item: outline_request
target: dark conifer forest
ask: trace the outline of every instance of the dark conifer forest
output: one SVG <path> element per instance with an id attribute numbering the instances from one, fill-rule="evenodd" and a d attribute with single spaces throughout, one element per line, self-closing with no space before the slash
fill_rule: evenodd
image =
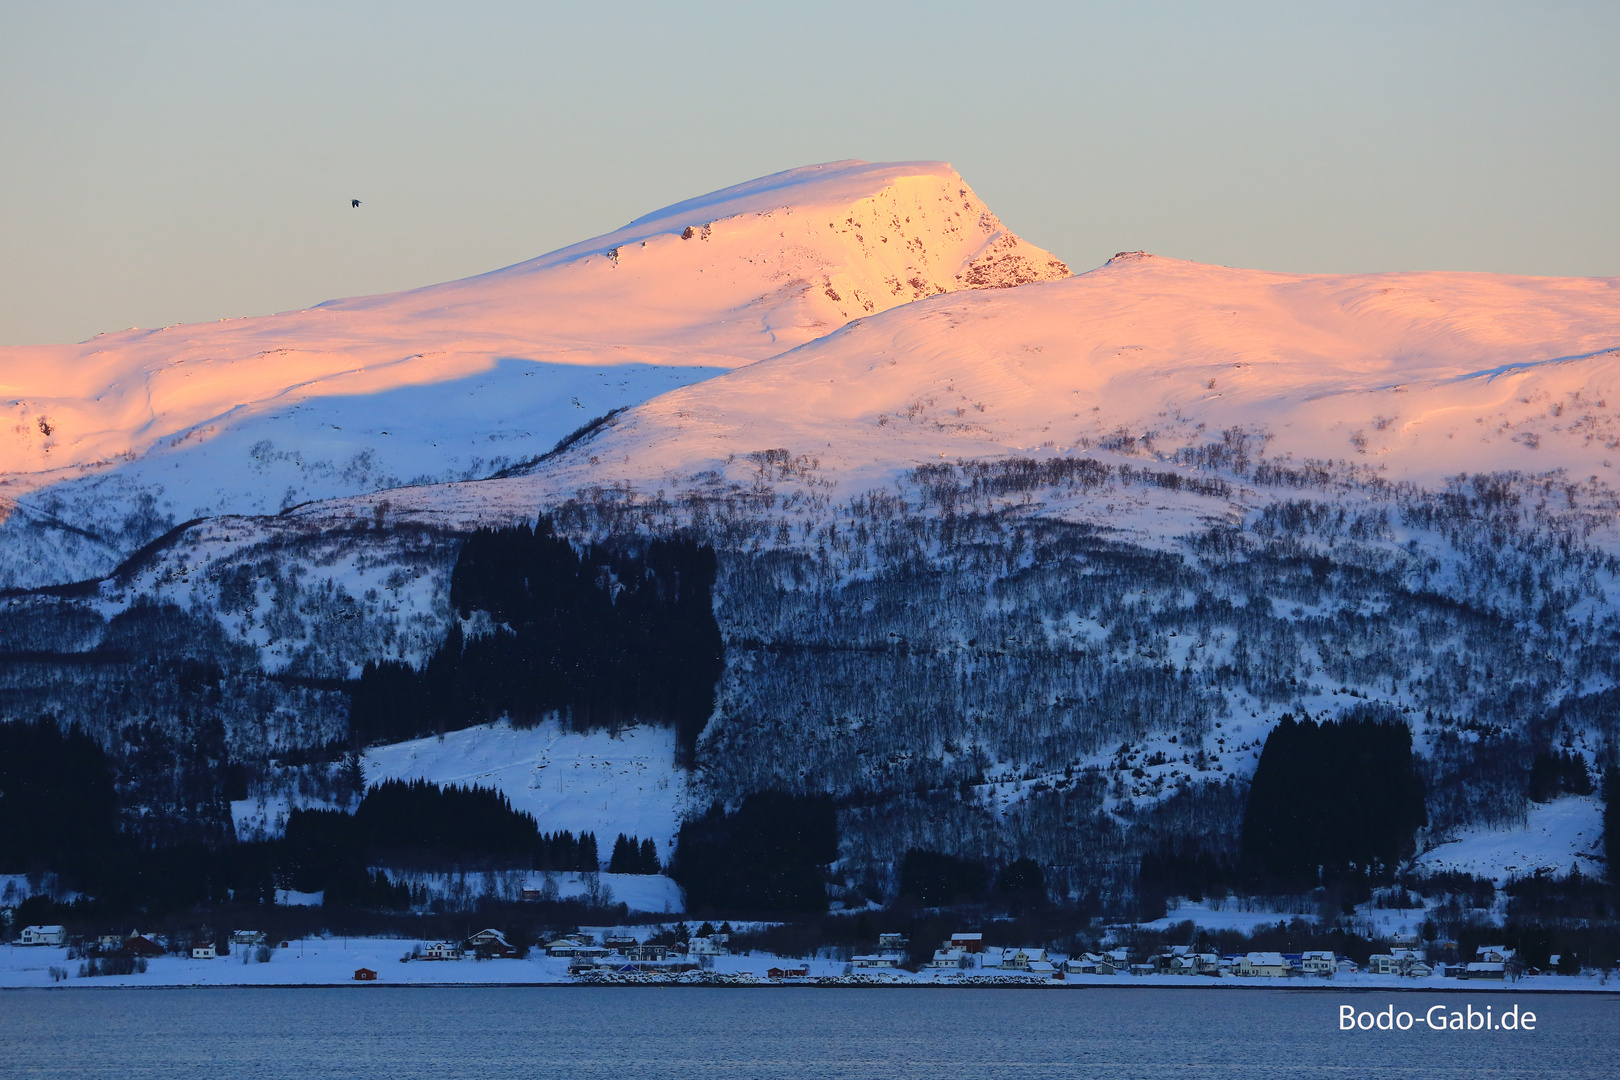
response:
<path id="1" fill-rule="evenodd" d="M 937 907 L 960 903 L 972 903 L 983 899 L 989 884 L 989 871 L 983 863 L 932 851 L 913 849 L 905 854 L 900 867 L 900 895 L 925 906 Z"/>
<path id="2" fill-rule="evenodd" d="M 827 910 L 827 869 L 838 856 L 837 822 L 832 800 L 826 796 L 793 796 L 772 790 L 749 795 L 734 813 L 716 803 L 706 814 L 683 823 L 670 873 L 686 891 L 688 906 L 693 911 L 715 910 L 767 913 L 817 912 Z"/>
<path id="3" fill-rule="evenodd" d="M 81 872 L 112 853 L 119 843 L 117 805 L 113 767 L 100 744 L 76 727 L 64 731 L 49 717 L 40 720 L 0 724 L 0 871 L 61 868 L 65 859 Z"/>
<path id="4" fill-rule="evenodd" d="M 1409 729 L 1402 723 L 1362 717 L 1320 723 L 1287 715 L 1271 731 L 1260 757 L 1243 820 L 1241 866 L 1255 883 L 1307 889 L 1358 874 L 1388 881 L 1412 848 L 1414 833 L 1426 823 L 1423 786 L 1415 771 Z"/>
<path id="5" fill-rule="evenodd" d="M 479 530 L 466 539 L 451 575 L 451 605 L 463 621 L 480 612 L 489 620 L 490 632 L 468 637 L 458 623 L 420 671 L 398 662 L 368 663 L 351 691 L 350 731 L 355 743 L 392 742 L 491 721 L 504 715 L 520 726 L 561 714 L 577 731 L 646 721 L 673 725 L 688 755 L 713 707 L 714 689 L 723 666 L 723 645 L 712 607 L 716 562 L 713 550 L 684 540 L 654 540 L 638 555 L 589 546 L 579 551 L 543 518 L 537 526 Z"/>

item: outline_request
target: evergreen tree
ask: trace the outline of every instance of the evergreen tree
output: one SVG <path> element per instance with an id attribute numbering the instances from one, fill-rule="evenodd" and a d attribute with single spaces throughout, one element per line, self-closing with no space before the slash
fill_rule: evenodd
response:
<path id="1" fill-rule="evenodd" d="M 608 872 L 619 874 L 631 874 L 640 872 L 640 847 L 634 840 L 621 832 L 615 841 L 609 863 Z"/>

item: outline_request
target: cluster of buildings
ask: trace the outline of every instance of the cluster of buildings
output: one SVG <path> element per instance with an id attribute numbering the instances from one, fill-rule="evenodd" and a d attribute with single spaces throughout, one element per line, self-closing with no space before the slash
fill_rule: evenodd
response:
<path id="1" fill-rule="evenodd" d="M 71 937 L 62 925 L 34 925 L 23 928 L 13 944 L 20 946 L 76 947 L 86 955 L 99 956 L 126 955 L 139 958 L 150 958 L 164 955 L 172 950 L 199 960 L 217 959 L 222 953 L 214 940 L 197 940 L 172 943 L 156 935 L 149 935 L 133 929 L 129 934 L 103 934 L 93 938 Z M 228 938 L 229 945 L 240 947 L 261 947 L 267 944 L 266 934 L 255 930 L 233 930 Z M 288 948 L 288 942 L 282 941 L 279 947 Z"/>
<path id="2" fill-rule="evenodd" d="M 1521 963 L 1512 949 L 1492 944 L 1478 947 L 1473 961 L 1431 964 L 1422 950 L 1400 947 L 1372 955 L 1365 966 L 1327 950 L 1292 953 L 1261 951 L 1222 955 L 1183 944 L 1146 956 L 1121 948 L 1060 958 L 1036 946 L 987 946 L 981 933 L 954 933 L 934 951 L 926 969 L 1041 977 L 1062 980 L 1071 975 L 1194 976 L 1254 978 L 1327 978 L 1358 973 L 1418 978 L 1436 975 L 1468 980 L 1501 980 L 1540 972 Z M 694 938 L 653 943 L 623 932 L 564 934 L 540 946 L 549 957 L 567 958 L 570 975 L 684 974 L 712 968 L 714 958 L 729 955 L 729 934 L 705 927 Z M 168 942 L 134 931 L 91 939 L 72 938 L 61 924 L 24 926 L 13 944 L 21 946 L 73 946 L 95 956 L 157 957 L 172 951 L 200 960 L 216 959 L 221 953 L 213 940 Z M 519 952 L 501 931 L 489 927 L 459 942 L 440 941 L 416 950 L 401 961 L 458 961 L 464 959 L 517 959 Z M 876 969 L 898 969 L 907 963 L 909 941 L 899 933 L 880 934 L 876 952 L 851 957 L 851 967 L 884 978 Z M 227 939 L 231 947 L 267 948 L 266 934 L 255 930 L 233 930 Z M 766 975 L 773 980 L 808 978 L 808 965 L 771 967 Z M 376 980 L 376 973 L 361 968 L 355 979 Z"/>
<path id="3" fill-rule="evenodd" d="M 471 957 L 477 959 L 517 959 L 520 951 L 498 929 L 486 928 L 459 942 L 441 941 L 427 945 L 419 951 L 401 958 L 401 962 L 418 961 L 458 961 Z"/>
<path id="4" fill-rule="evenodd" d="M 652 971 L 681 972 L 701 969 L 716 956 L 728 955 L 729 934 L 718 932 L 700 935 L 689 940 L 664 943 L 644 942 L 628 933 L 599 936 L 581 932 L 557 936 L 539 946 L 547 956 L 568 959 L 570 974 L 578 974 L 603 970 L 627 973 Z M 518 951 L 499 930 L 485 929 L 460 942 L 443 941 L 428 945 L 402 959 L 424 961 L 454 961 L 474 957 L 481 959 L 518 958 Z"/>
<path id="5" fill-rule="evenodd" d="M 935 950 L 928 968 L 1045 974 L 1059 980 L 1069 975 L 1196 976 L 1255 978 L 1328 978 L 1365 971 L 1370 974 L 1420 978 L 1438 974 L 1450 978 L 1498 980 L 1537 972 L 1516 962 L 1514 950 L 1494 945 L 1480 946 L 1472 963 L 1430 964 L 1421 950 L 1403 947 L 1372 955 L 1365 966 L 1326 949 L 1293 953 L 1262 951 L 1222 955 L 1185 944 L 1155 954 L 1134 956 L 1125 947 L 1058 960 L 1039 947 L 987 947 L 980 933 L 957 933 Z M 856 967 L 898 966 L 904 953 L 854 958 Z"/>
<path id="6" fill-rule="evenodd" d="M 688 940 L 663 943 L 644 942 L 628 934 L 616 935 L 610 933 L 599 939 L 583 932 L 554 938 L 545 948 L 548 956 L 568 958 L 570 975 L 606 971 L 617 973 L 658 972 L 678 973 L 698 970 L 712 965 L 715 957 L 729 955 L 729 933 L 711 932 L 693 937 Z"/>
<path id="7" fill-rule="evenodd" d="M 982 933 L 955 933 L 936 950 L 926 967 L 933 969 L 956 969 L 960 970 L 991 969 L 1057 977 L 1061 974 L 1045 949 L 1036 947 L 1003 947 L 985 946 Z"/>

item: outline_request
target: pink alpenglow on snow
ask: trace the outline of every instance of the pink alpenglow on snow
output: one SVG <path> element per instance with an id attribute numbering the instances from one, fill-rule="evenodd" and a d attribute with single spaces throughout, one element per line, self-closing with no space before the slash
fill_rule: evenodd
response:
<path id="1" fill-rule="evenodd" d="M 1567 469 L 1582 477 L 1620 466 L 1620 280 L 1533 278 L 1464 273 L 1294 275 L 1208 266 L 1128 252 L 1090 273 L 1010 290 L 939 296 L 862 319 L 791 352 L 655 398 L 625 415 L 591 444 L 590 455 L 563 456 L 542 473 L 496 485 L 420 492 L 419 505 L 458 518 L 497 498 L 562 496 L 595 484 L 680 490 L 704 476 L 747 485 L 759 466 L 751 456 L 772 448 L 808 459 L 847 498 L 926 462 L 1018 455 L 1096 454 L 1148 445 L 1160 454 L 1221 440 L 1223 431 L 1244 430 L 1268 457 L 1336 461 L 1427 484 L 1464 471 Z"/>
<path id="2" fill-rule="evenodd" d="M 1011 285 L 1068 275 L 1064 264 L 1008 232 L 948 165 L 935 162 L 881 164 L 847 161 L 790 170 L 668 207 L 601 237 L 484 275 L 397 294 L 332 301 L 310 309 L 260 317 L 105 334 L 80 344 L 0 348 L 7 420 L 0 444 L 0 472 L 16 491 L 117 464 L 180 435 L 204 440 L 258 412 L 325 397 L 370 397 L 403 387 L 444 382 L 487 372 L 504 358 L 568 365 L 638 364 L 731 368 L 771 356 L 825 334 L 851 319 L 937 293 Z"/>

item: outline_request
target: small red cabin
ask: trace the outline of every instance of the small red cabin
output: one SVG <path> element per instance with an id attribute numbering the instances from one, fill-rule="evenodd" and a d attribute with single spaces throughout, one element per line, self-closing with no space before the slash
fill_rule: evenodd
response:
<path id="1" fill-rule="evenodd" d="M 371 969 L 362 967 L 356 970 L 353 977 L 355 981 L 375 981 L 378 977 L 378 973 Z"/>

